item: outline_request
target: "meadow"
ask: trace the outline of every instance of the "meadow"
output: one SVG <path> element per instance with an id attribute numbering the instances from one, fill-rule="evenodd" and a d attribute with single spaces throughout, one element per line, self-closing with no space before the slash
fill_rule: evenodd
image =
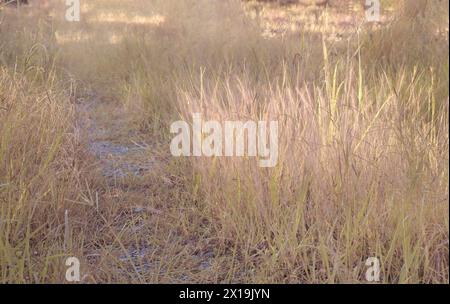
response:
<path id="1" fill-rule="evenodd" d="M 81 283 L 364 283 L 367 258 L 379 258 L 381 283 L 449 283 L 449 82 L 448 1 L 382 1 L 382 23 L 365 22 L 363 8 L 322 7 L 237 0 L 82 0 L 80 22 L 65 21 L 65 4 L 51 0 L 49 6 L 0 7 L 0 283 L 66 283 L 66 257 L 76 257 L 81 261 Z M 172 157 L 170 125 L 177 120 L 192 121 L 192 113 L 201 113 L 204 119 L 222 122 L 233 120 L 278 121 L 278 159 L 276 167 L 263 168 L 256 157 Z"/>

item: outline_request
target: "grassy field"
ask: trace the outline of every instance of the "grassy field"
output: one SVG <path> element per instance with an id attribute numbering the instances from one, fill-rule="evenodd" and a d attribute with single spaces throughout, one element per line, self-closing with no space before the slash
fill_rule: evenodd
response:
<path id="1" fill-rule="evenodd" d="M 365 23 L 363 8 L 284 6 L 250 1 L 188 0 L 94 0 L 82 1 L 80 22 L 65 21 L 65 5 L 0 7 L 0 283 L 66 283 L 66 257 L 77 257 L 81 263 L 81 282 L 182 283 L 365 283 L 366 259 L 374 256 L 380 260 L 382 283 L 449 283 L 449 122 L 448 1 L 382 1 L 382 23 Z M 261 169 L 257 159 L 233 157 L 173 157 L 170 153 L 170 123 L 180 119 L 190 121 L 196 111 L 211 120 L 277 120 L 279 125 L 278 166 Z"/>

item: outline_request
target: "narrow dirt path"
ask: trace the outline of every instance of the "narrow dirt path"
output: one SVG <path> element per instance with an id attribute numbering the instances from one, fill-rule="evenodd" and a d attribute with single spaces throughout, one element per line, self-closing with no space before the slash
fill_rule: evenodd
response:
<path id="1" fill-rule="evenodd" d="M 94 93 L 87 93 L 77 99 L 76 105 L 77 117 L 77 131 L 86 144 L 89 154 L 95 159 L 96 165 L 94 169 L 98 171 L 102 186 L 98 198 L 100 207 L 97 211 L 100 215 L 98 223 L 91 223 L 94 229 L 101 231 L 103 240 L 101 244 L 93 237 L 91 249 L 86 255 L 93 258 L 88 262 L 93 269 L 109 269 L 108 280 L 112 276 L 121 281 L 155 283 L 184 283 L 194 281 L 215 280 L 215 268 L 221 265 L 213 265 L 214 249 L 210 241 L 199 236 L 198 228 L 204 220 L 197 214 L 198 210 L 186 204 L 190 204 L 189 195 L 182 187 L 174 186 L 174 181 L 166 172 L 168 161 L 159 155 L 157 145 L 142 133 L 131 115 L 118 103 L 103 99 Z"/>
<path id="2" fill-rule="evenodd" d="M 151 157 L 151 149 L 149 145 L 143 141 L 132 120 L 121 105 L 117 105 L 112 102 L 103 101 L 100 97 L 90 94 L 88 101 L 83 98 L 77 106 L 78 118 L 78 127 L 81 133 L 87 138 L 88 150 L 97 157 L 102 171 L 102 175 L 111 183 L 128 176 L 142 176 L 152 168 L 154 161 Z"/>
<path id="3" fill-rule="evenodd" d="M 148 188 L 145 184 L 145 178 L 155 166 L 156 161 L 152 155 L 152 149 L 149 144 L 145 143 L 139 131 L 132 118 L 121 105 L 114 101 L 106 100 L 94 93 L 84 93 L 82 97 L 78 97 L 76 102 L 77 124 L 77 131 L 87 146 L 86 150 L 95 158 L 95 170 L 99 170 L 100 184 L 104 184 L 104 190 L 98 199 L 103 207 L 96 212 L 114 214 L 113 220 L 105 223 L 109 230 L 104 232 L 106 235 L 111 234 L 116 238 L 100 250 L 94 250 L 87 255 L 95 257 L 107 255 L 114 258 L 113 265 L 109 260 L 110 270 L 114 275 L 144 282 L 150 279 L 142 279 L 152 273 L 159 274 L 157 267 L 147 257 L 158 250 L 142 240 L 146 237 L 146 226 L 155 220 L 142 215 L 147 212 L 157 216 L 162 214 L 161 210 L 149 206 L 148 199 Z M 94 259 L 92 265 L 97 265 L 102 262 Z M 139 217 L 145 218 L 147 222 L 140 222 Z M 102 215 L 102 222 L 107 218 Z M 123 235 L 120 239 L 117 235 Z"/>

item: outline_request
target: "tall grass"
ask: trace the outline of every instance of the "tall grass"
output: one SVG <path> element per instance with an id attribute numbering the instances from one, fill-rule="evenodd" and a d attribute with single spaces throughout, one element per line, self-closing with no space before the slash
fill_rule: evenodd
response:
<path id="1" fill-rule="evenodd" d="M 330 49 L 325 41 L 308 41 L 322 44 L 323 68 L 318 76 L 310 82 L 303 79 L 307 71 L 298 68 L 302 61 L 292 65 L 286 52 L 277 67 L 261 61 L 265 73 L 255 80 L 251 62 L 249 69 L 226 71 L 215 77 L 216 71 L 207 68 L 196 75 L 202 82 L 179 90 L 179 107 L 184 118 L 189 121 L 193 112 L 202 112 L 205 120 L 279 120 L 279 165 L 272 169 L 260 169 L 254 159 L 192 159 L 197 188 L 203 189 L 205 209 L 224 250 L 229 251 L 231 265 L 227 271 L 228 279 L 241 278 L 245 281 L 268 282 L 357 282 L 364 280 L 364 261 L 369 257 L 377 257 L 381 260 L 383 282 L 414 283 L 448 282 L 448 58 L 448 40 L 440 40 L 436 34 L 436 24 L 432 22 L 438 7 L 421 12 L 422 18 L 412 19 L 410 15 L 400 17 L 386 28 L 376 32 L 363 33 L 345 48 Z M 309 51 L 300 50 L 302 58 Z"/>
<path id="2" fill-rule="evenodd" d="M 257 20 L 248 19 L 238 1 L 176 0 L 150 1 L 95 1 L 83 5 L 81 23 L 69 24 L 60 17 L 31 16 L 19 10 L 16 16 L 5 16 L 0 27 L 0 271 L 3 282 L 64 282 L 64 258 L 70 254 L 81 258 L 84 272 L 93 282 L 285 282 L 298 283 L 365 282 L 366 258 L 380 258 L 382 283 L 449 283 L 448 238 L 448 36 L 448 3 L 428 3 L 424 10 L 410 9 L 400 11 L 392 22 L 375 29 L 367 25 L 337 43 L 318 33 L 302 33 L 264 39 Z M 121 104 L 142 134 L 146 134 L 163 161 L 143 178 L 128 178 L 113 186 L 98 174 L 77 133 L 73 101 L 87 87 L 108 104 Z M 279 124 L 279 159 L 275 168 L 260 168 L 254 158 L 174 158 L 169 155 L 170 123 L 181 118 L 190 121 L 193 112 L 200 112 L 205 120 L 277 120 Z M 138 203 L 163 210 L 152 215 L 132 213 Z M 131 249 L 141 248 L 148 253 L 137 261 L 131 258 Z M 65 210 L 70 212 L 65 224 Z"/>
<path id="3" fill-rule="evenodd" d="M 57 247 L 62 247 L 63 236 L 60 232 L 66 197 L 73 197 L 76 190 L 75 174 L 70 163 L 75 154 L 74 139 L 70 134 L 73 110 L 63 89 L 58 86 L 52 66 L 52 57 L 44 45 L 29 41 L 21 47 L 17 46 L 14 53 L 6 48 L 6 43 L 16 43 L 16 40 L 6 41 L 2 39 L 1 59 L 15 58 L 12 65 L 0 65 L 0 236 L 0 282 L 44 282 L 58 279 L 62 276 L 55 277 L 53 270 L 58 264 L 53 263 L 63 252 Z M 5 37 L 2 24 L 0 36 Z"/>

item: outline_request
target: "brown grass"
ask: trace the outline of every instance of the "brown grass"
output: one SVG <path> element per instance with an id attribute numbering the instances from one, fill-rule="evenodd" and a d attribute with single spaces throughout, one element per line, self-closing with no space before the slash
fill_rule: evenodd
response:
<path id="1" fill-rule="evenodd" d="M 251 19 L 236 1 L 113 1 L 94 0 L 84 4 L 81 23 L 65 23 L 59 6 L 46 11 L 0 9 L 0 276 L 2 282 L 64 282 L 66 256 L 77 256 L 81 261 L 83 282 L 276 282 L 332 283 L 337 282 L 365 282 L 365 259 L 374 256 L 380 258 L 382 283 L 449 283 L 448 117 L 448 3 L 432 2 L 420 10 L 396 11 L 394 19 L 376 28 L 365 24 L 333 40 L 325 28 L 271 36 L 260 35 L 262 20 Z M 276 168 L 260 168 L 253 158 L 171 158 L 169 124 L 183 117 L 189 121 L 193 112 L 201 112 L 206 120 L 276 119 L 279 123 L 279 159 Z M 130 131 L 151 147 L 148 157 L 156 160 L 156 165 L 145 174 L 112 180 L 101 175 L 101 163 L 88 153 L 88 141 L 78 126 L 77 105 L 94 96 L 102 101 L 92 115 L 107 129 L 116 112 L 124 113 L 127 123 L 120 126 L 112 140 L 128 143 Z"/>

